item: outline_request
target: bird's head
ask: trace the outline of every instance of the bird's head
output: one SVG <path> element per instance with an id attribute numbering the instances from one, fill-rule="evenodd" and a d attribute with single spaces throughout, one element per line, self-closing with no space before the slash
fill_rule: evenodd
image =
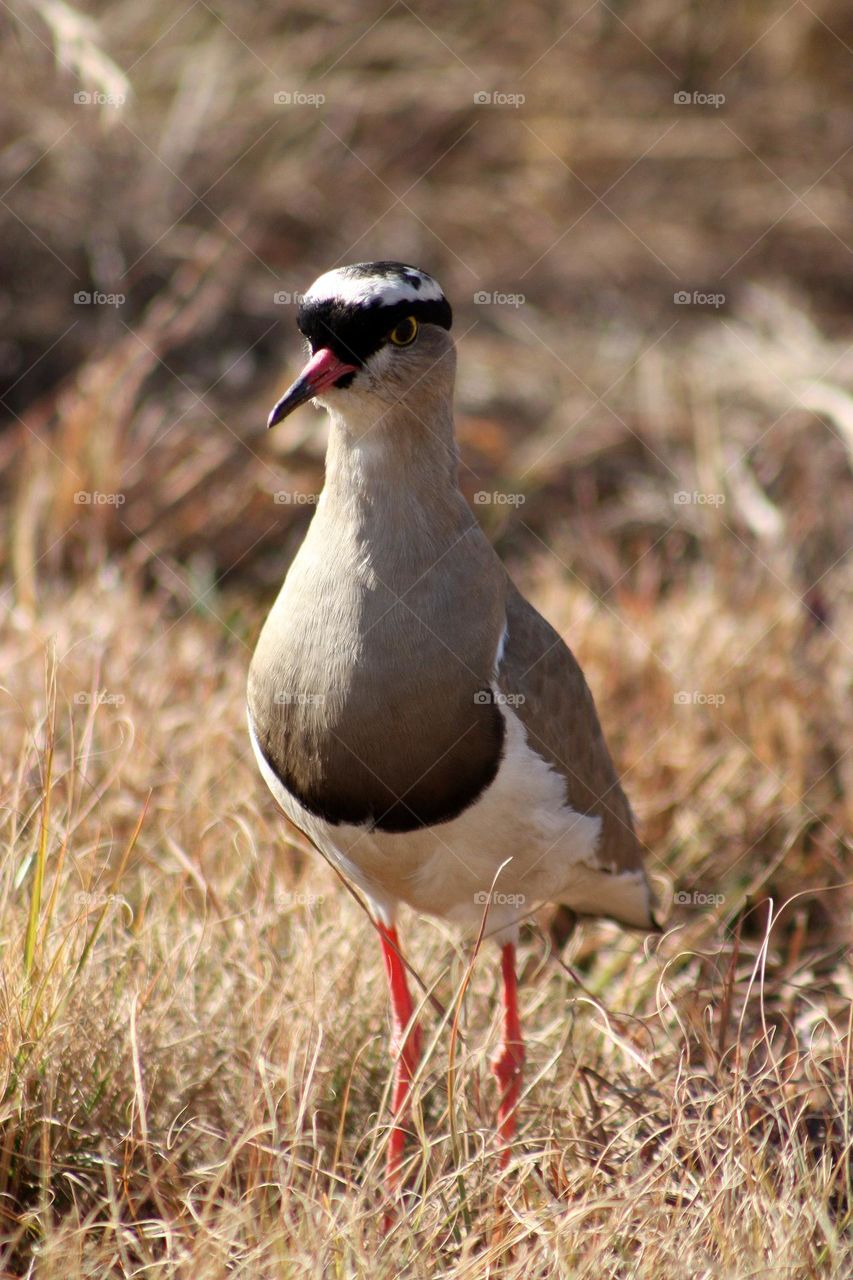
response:
<path id="1" fill-rule="evenodd" d="M 450 395 L 454 366 L 453 344 L 449 334 L 452 321 L 452 310 L 436 280 L 422 271 L 404 263 L 381 261 L 344 266 L 321 275 L 303 296 L 298 313 L 298 326 L 308 343 L 309 359 L 301 373 L 272 410 L 267 423 L 271 428 L 306 401 L 313 398 L 340 418 L 379 416 L 411 393 Z"/>

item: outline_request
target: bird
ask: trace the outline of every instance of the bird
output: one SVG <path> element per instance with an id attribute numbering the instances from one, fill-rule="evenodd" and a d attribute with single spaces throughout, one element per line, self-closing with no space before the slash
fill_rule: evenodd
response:
<path id="1" fill-rule="evenodd" d="M 421 1054 L 420 1033 L 397 929 L 399 905 L 485 933 L 499 947 L 502 988 L 501 1042 L 491 1066 L 498 1084 L 497 1141 L 500 1165 L 505 1168 L 513 1150 L 525 1055 L 518 1005 L 516 950 L 521 923 L 544 903 L 576 916 L 605 916 L 636 929 L 656 931 L 655 906 L 631 809 L 608 751 L 589 687 L 567 643 L 515 586 L 460 489 L 453 411 L 456 362 L 451 306 L 436 278 L 405 262 L 377 261 L 335 267 L 321 275 L 299 299 L 297 324 L 306 344 L 307 363 L 268 416 L 272 428 L 310 399 L 330 419 L 324 485 L 310 523 L 259 636 L 248 671 L 248 729 L 260 772 L 284 814 L 366 900 L 380 941 L 390 994 L 394 1069 L 385 1181 L 392 1195 L 400 1190 L 412 1083 Z"/>

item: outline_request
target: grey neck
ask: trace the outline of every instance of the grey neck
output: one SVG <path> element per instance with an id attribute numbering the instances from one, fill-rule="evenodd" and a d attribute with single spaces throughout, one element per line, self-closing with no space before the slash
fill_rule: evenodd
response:
<path id="1" fill-rule="evenodd" d="M 414 414 L 402 400 L 369 420 L 344 420 L 333 412 L 326 461 L 326 481 L 318 514 L 347 526 L 373 545 L 417 534 L 433 546 L 440 545 L 474 523 L 473 516 L 458 488 L 458 457 L 450 408 L 446 403 L 425 405 L 425 413 Z"/>

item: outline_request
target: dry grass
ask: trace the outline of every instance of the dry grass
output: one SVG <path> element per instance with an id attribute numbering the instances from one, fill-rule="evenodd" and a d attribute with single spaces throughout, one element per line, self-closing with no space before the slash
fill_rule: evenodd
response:
<path id="1" fill-rule="evenodd" d="M 317 1274 L 504 1275 L 742 1275 L 762 1273 L 780 1257 L 794 1274 L 846 1274 L 850 1268 L 850 897 L 840 835 L 851 794 L 839 747 L 842 643 L 796 608 L 769 576 L 755 592 L 749 614 L 698 564 L 698 586 L 608 609 L 546 561 L 530 570 L 537 596 L 569 630 L 597 692 L 652 848 L 655 874 L 675 876 L 689 903 L 676 903 L 665 938 L 646 945 L 607 925 L 585 925 L 564 956 L 584 985 L 578 986 L 535 930 L 522 950 L 530 1067 L 518 1159 L 497 1190 L 488 1056 L 496 1036 L 494 958 L 482 952 L 464 1003 L 462 1063 L 451 1104 L 459 1140 L 452 1142 L 446 1093 L 449 1031 L 430 1007 L 425 1013 L 431 1047 L 420 1081 L 411 1208 L 383 1244 L 377 1214 L 387 1122 L 386 996 L 378 948 L 360 909 L 315 857 L 284 835 L 247 750 L 241 701 L 251 621 L 229 600 L 186 615 L 163 595 L 143 598 L 109 571 L 76 589 L 47 589 L 36 621 L 20 615 L 5 638 L 4 784 L 11 789 L 2 893 L 4 1074 L 2 1181 L 7 1268 L 35 1252 L 38 1275 L 145 1274 L 172 1276 Z M 469 954 L 443 926 L 405 919 L 406 947 L 424 980 L 452 1010 Z M 727 691 L 723 706 L 676 706 L 673 694 L 700 671 L 703 689 Z M 30 973 L 26 959 L 27 921 L 39 864 L 46 868 Z M 46 696 L 42 675 L 49 636 L 56 652 L 56 699 Z M 760 663 L 739 658 L 766 627 Z"/>
<path id="2" fill-rule="evenodd" d="M 42 0 L 6 26 L 8 146 L 0 153 L 13 218 L 0 250 L 14 305 L 0 316 L 0 358 L 12 424 L 0 440 L 4 593 L 0 766 L 4 852 L 0 873 L 0 1264 L 4 1274 L 44 1277 L 527 1276 L 739 1277 L 784 1274 L 847 1277 L 851 1272 L 851 849 L 853 769 L 849 743 L 853 409 L 843 105 L 849 79 L 849 15 L 844 5 L 681 7 L 670 1 L 514 16 L 504 5 L 352 15 L 344 3 L 284 18 L 198 4 L 183 14 L 119 1 L 90 23 L 72 9 Z M 388 1135 L 387 1005 L 378 946 L 358 904 L 277 815 L 250 758 L 242 709 L 249 648 L 311 507 L 272 494 L 313 494 L 321 481 L 323 435 L 308 410 L 267 439 L 261 426 L 295 348 L 292 309 L 272 303 L 273 290 L 298 288 L 338 256 L 411 258 L 437 270 L 457 305 L 463 487 L 515 498 L 475 508 L 518 579 L 582 659 L 640 823 L 669 927 L 654 941 L 585 923 L 558 958 L 537 923 L 521 946 L 529 1066 L 516 1162 L 498 1178 L 493 1138 L 496 963 L 484 948 L 463 1001 L 458 1072 L 448 1099 L 449 1025 L 471 958 L 470 944 L 436 922 L 403 918 L 406 953 L 447 1018 L 424 995 L 428 1053 L 420 1076 L 406 1211 L 382 1238 L 382 1167 Z M 521 87 L 521 72 L 555 42 L 522 85 L 529 101 L 517 118 L 475 112 L 473 90 Z M 272 90 L 323 83 L 328 108 L 272 115 Z M 673 87 L 727 92 L 726 112 L 673 113 Z M 672 304 L 677 287 L 724 290 L 727 304 L 714 314 Z M 123 114 L 72 109 L 78 87 L 129 96 Z M 121 312 L 73 307 L 76 288 L 126 291 Z M 518 311 L 474 305 L 476 288 L 526 293 Z M 122 505 L 75 503 L 80 490 L 121 495 Z"/>

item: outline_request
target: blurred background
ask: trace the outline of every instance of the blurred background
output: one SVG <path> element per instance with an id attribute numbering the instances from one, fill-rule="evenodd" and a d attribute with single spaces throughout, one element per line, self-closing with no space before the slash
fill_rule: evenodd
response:
<path id="1" fill-rule="evenodd" d="M 36 0 L 5 10 L 2 31 L 7 87 L 3 103 L 0 358 L 6 419 L 0 442 L 5 598 L 28 633 L 61 592 L 118 583 L 155 607 L 164 633 L 188 616 L 206 618 L 223 649 L 210 661 L 242 674 L 257 626 L 305 529 L 322 479 L 325 420 L 309 407 L 268 435 L 265 415 L 300 363 L 295 300 L 319 272 L 346 262 L 399 257 L 438 275 L 455 308 L 462 485 L 504 558 L 593 669 L 593 682 L 660 869 L 718 881 L 729 863 L 743 890 L 756 855 L 782 867 L 793 848 L 819 864 L 816 883 L 836 879 L 852 781 L 843 720 L 849 680 L 853 348 L 850 344 L 853 15 L 845 4 L 578 3 L 530 6 L 381 3 L 260 11 L 198 0 L 184 8 Z"/>

